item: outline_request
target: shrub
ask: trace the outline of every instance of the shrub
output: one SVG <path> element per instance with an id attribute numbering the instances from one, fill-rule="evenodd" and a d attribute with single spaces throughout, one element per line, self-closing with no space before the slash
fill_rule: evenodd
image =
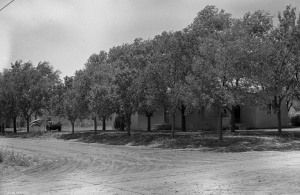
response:
<path id="1" fill-rule="evenodd" d="M 24 154 L 22 154 L 18 153 L 18 154 L 13 151 L 12 151 L 5 149 L 0 148 L 0 163 L 2 163 L 14 166 L 14 165 L 19 166 L 28 166 L 30 165 L 30 161 L 28 160 Z"/>
<path id="2" fill-rule="evenodd" d="M 121 127 L 122 122 L 123 124 L 122 117 L 121 116 L 117 115 L 114 122 L 114 129 L 120 129 Z"/>
<path id="3" fill-rule="evenodd" d="M 299 113 L 295 115 L 290 118 L 290 122 L 292 126 L 300 126 L 300 114 Z"/>

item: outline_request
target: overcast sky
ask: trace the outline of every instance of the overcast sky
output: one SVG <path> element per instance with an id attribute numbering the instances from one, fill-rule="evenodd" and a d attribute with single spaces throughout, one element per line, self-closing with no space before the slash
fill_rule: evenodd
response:
<path id="1" fill-rule="evenodd" d="M 101 50 L 108 51 L 111 47 L 125 43 L 131 42 L 138 37 L 145 39 L 152 38 L 156 35 L 164 31 L 181 30 L 191 23 L 199 11 L 203 9 L 206 5 L 216 5 L 219 9 L 223 9 L 238 18 L 242 17 L 246 12 L 252 12 L 259 9 L 268 11 L 275 16 L 289 4 L 297 8 L 297 14 L 300 9 L 300 0 L 16 0 L 11 4 L 0 12 L 0 71 L 4 68 L 9 67 L 11 62 L 21 59 L 24 61 L 32 61 L 35 65 L 40 61 L 49 61 L 54 67 L 62 72 L 62 76 L 68 75 L 69 76 L 74 75 L 75 71 L 83 68 L 86 61 L 91 54 L 97 53 Z M 0 0 L 1 8 L 11 0 Z"/>

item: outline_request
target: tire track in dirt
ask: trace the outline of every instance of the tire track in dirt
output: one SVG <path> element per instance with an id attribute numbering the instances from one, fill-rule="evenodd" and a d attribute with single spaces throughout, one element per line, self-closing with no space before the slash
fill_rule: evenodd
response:
<path id="1" fill-rule="evenodd" d="M 89 178 L 88 180 L 93 181 L 88 183 L 96 183 L 100 175 L 102 177 L 106 176 L 110 177 L 116 175 L 127 177 L 127 174 L 132 173 L 154 172 L 160 170 L 173 169 L 177 167 L 184 167 L 189 165 L 199 163 L 199 160 L 186 162 L 183 158 L 178 158 L 169 151 L 137 149 L 133 147 L 111 147 L 115 149 L 111 154 L 110 147 L 97 145 L 97 146 L 86 144 L 59 142 L 49 142 L 37 143 L 41 141 L 34 139 L 35 143 L 29 142 L 26 143 L 27 140 L 21 140 L 25 143 L 19 145 L 15 143 L 13 145 L 14 150 L 18 151 L 18 150 L 32 156 L 38 156 L 43 162 L 25 171 L 23 176 L 20 177 L 21 185 L 25 186 L 34 183 L 47 187 L 47 183 L 58 183 L 65 180 L 71 180 L 75 181 L 78 177 L 80 182 L 85 182 L 80 176 L 84 173 L 85 177 Z M 185 156 L 185 151 L 178 151 L 175 153 L 181 153 Z M 221 160 L 219 159 L 214 159 L 215 164 Z M 82 147 L 88 147 L 88 150 L 82 150 Z M 67 156 L 62 159 L 61 156 Z M 140 155 L 137 151 L 142 152 Z M 71 146 L 75 144 L 75 148 Z M 29 182 L 25 182 L 27 178 Z M 192 157 L 188 156 L 189 160 Z"/>
<path id="2" fill-rule="evenodd" d="M 261 153 L 256 152 L 240 153 L 214 153 L 184 150 L 160 150 L 147 147 L 110 146 L 98 144 L 88 144 L 55 140 L 33 140 L 4 139 L 0 138 L 0 144 L 6 145 L 6 147 L 12 148 L 17 152 L 22 152 L 28 156 L 37 157 L 40 161 L 17 176 L 12 178 L 7 177 L 0 180 L 0 192 L 24 191 L 24 194 L 45 194 L 49 193 L 60 194 L 68 194 L 84 192 L 83 189 L 89 190 L 93 194 L 100 192 L 103 194 L 144 194 L 141 192 L 174 193 L 176 192 L 168 190 L 177 188 L 179 184 L 183 186 L 188 190 L 192 189 L 196 192 L 199 186 L 199 180 L 203 189 L 212 188 L 206 193 L 221 192 L 225 192 L 229 189 L 227 180 L 235 180 L 230 175 L 234 173 L 236 177 L 246 177 L 245 182 L 247 182 L 247 178 L 241 170 L 244 169 L 250 173 L 258 167 L 251 168 L 251 166 L 259 164 L 262 170 L 268 168 L 270 160 L 266 158 L 271 158 L 274 162 L 288 159 L 292 162 L 292 166 L 299 162 L 300 154 L 292 156 L 284 153 L 265 152 Z M 245 190 L 249 190 L 242 186 L 230 184 Z M 213 186 L 216 184 L 226 186 L 222 188 Z M 295 181 L 289 182 L 294 185 Z M 273 162 L 271 166 L 276 166 Z"/>

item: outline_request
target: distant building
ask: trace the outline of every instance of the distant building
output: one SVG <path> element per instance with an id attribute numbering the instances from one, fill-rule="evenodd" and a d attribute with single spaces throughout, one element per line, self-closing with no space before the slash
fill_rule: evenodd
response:
<path id="1" fill-rule="evenodd" d="M 235 110 L 236 126 L 240 129 L 248 129 L 269 128 L 273 128 L 277 127 L 277 115 L 271 104 L 263 106 L 255 106 L 245 105 L 237 106 Z M 214 108 L 207 109 L 209 108 L 202 107 L 201 109 L 187 110 L 186 113 L 186 129 L 191 130 L 209 130 L 218 129 L 218 110 Z M 161 110 L 156 112 L 155 112 L 153 117 L 151 117 L 151 127 L 154 128 L 158 125 L 167 124 L 171 124 L 171 119 L 168 112 Z M 131 118 L 131 129 L 138 130 L 147 129 L 147 118 L 144 113 L 135 113 Z M 288 126 L 289 122 L 287 106 L 283 103 L 281 107 L 282 121 L 282 126 Z M 229 128 L 230 124 L 230 112 L 224 109 L 223 114 L 222 122 L 223 128 Z M 181 129 L 181 113 L 177 110 L 175 117 L 175 129 Z"/>

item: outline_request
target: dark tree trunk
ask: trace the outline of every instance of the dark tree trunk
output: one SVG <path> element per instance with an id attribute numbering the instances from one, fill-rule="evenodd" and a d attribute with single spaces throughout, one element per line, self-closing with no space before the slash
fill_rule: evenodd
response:
<path id="1" fill-rule="evenodd" d="M 94 121 L 94 133 L 97 134 L 97 118 L 95 116 Z"/>
<path id="2" fill-rule="evenodd" d="M 235 121 L 236 123 L 235 114 L 235 106 L 232 106 L 230 111 L 231 115 L 231 119 L 230 124 L 231 128 L 231 132 L 235 132 Z"/>
<path id="3" fill-rule="evenodd" d="M 120 130 L 123 131 L 125 130 L 125 120 L 123 115 L 121 118 L 120 124 L 121 122 L 120 126 Z"/>
<path id="4" fill-rule="evenodd" d="M 281 117 L 281 105 L 282 101 L 280 95 L 279 97 L 275 96 L 274 99 L 274 104 L 276 105 L 274 105 L 276 109 L 277 113 L 276 111 L 277 115 L 278 131 L 279 134 L 282 134 L 282 130 Z"/>
<path id="5" fill-rule="evenodd" d="M 185 132 L 186 132 L 186 120 L 185 113 L 186 105 L 185 107 L 182 103 L 181 105 L 181 110 L 180 108 L 181 114 L 181 130 Z"/>
<path id="6" fill-rule="evenodd" d="M 281 108 L 279 103 L 277 110 L 278 108 L 277 112 L 277 116 L 278 128 L 278 133 L 281 134 L 282 134 L 282 130 L 281 117 Z"/>
<path id="7" fill-rule="evenodd" d="M 124 123 L 127 133 L 128 136 L 132 135 L 131 134 L 130 130 L 131 122 L 131 112 L 130 114 L 126 114 L 124 117 L 125 120 Z"/>
<path id="8" fill-rule="evenodd" d="M 172 115 L 172 126 L 171 135 L 173 139 L 175 136 L 175 113 L 173 110 Z"/>
<path id="9" fill-rule="evenodd" d="M 103 117 L 102 120 L 102 130 L 106 130 L 106 117 Z"/>
<path id="10" fill-rule="evenodd" d="M 219 136 L 219 140 L 223 140 L 222 124 L 222 110 L 220 107 L 219 112 L 218 122 Z"/>
<path id="11" fill-rule="evenodd" d="M 14 133 L 17 133 L 17 117 L 13 117 L 13 125 Z"/>
<path id="12" fill-rule="evenodd" d="M 131 136 L 131 130 L 130 132 L 131 122 L 131 114 L 128 116 L 126 116 L 126 125 L 127 135 L 130 136 Z"/>
<path id="13" fill-rule="evenodd" d="M 151 131 L 151 115 L 147 115 L 147 131 Z"/>
<path id="14" fill-rule="evenodd" d="M 131 136 L 130 126 L 129 123 L 126 127 L 127 131 L 127 135 L 130 136 Z"/>
<path id="15" fill-rule="evenodd" d="M 123 131 L 125 131 L 125 124 L 122 122 L 120 126 L 120 130 Z"/>
<path id="16" fill-rule="evenodd" d="M 5 133 L 5 126 L 3 122 L 2 127 L 2 133 Z"/>
<path id="17" fill-rule="evenodd" d="M 25 117 L 26 121 L 27 131 L 27 133 L 29 133 L 29 129 L 30 117 Z"/>
<path id="18" fill-rule="evenodd" d="M 151 131 L 151 117 L 153 116 L 153 112 L 149 112 L 147 111 L 145 112 L 147 119 L 147 131 Z"/>
<path id="19" fill-rule="evenodd" d="M 71 122 L 72 128 L 72 134 L 74 134 L 74 130 L 75 122 Z"/>

